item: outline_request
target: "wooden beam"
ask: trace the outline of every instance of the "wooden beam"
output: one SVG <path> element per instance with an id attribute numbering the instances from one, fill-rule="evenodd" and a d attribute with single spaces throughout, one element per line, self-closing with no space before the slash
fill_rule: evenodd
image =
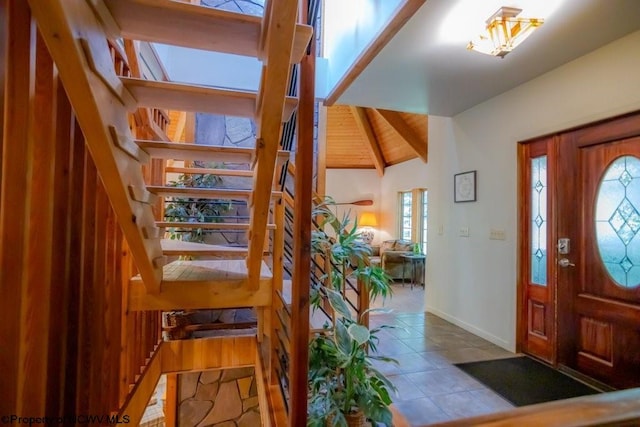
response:
<path id="1" fill-rule="evenodd" d="M 428 142 L 420 139 L 413 130 L 408 125 L 402 117 L 399 112 L 381 109 L 375 109 L 381 116 L 397 133 L 415 152 L 418 157 L 424 162 L 426 163 L 428 158 L 427 154 L 428 148 Z"/>
<path id="2" fill-rule="evenodd" d="M 289 426 L 293 427 L 307 424 L 308 357 L 310 288 L 309 286 L 311 258 L 311 234 L 313 195 L 313 157 L 315 93 L 315 43 L 313 43 L 309 54 L 302 59 L 300 66 L 300 102 L 297 128 L 298 140 L 295 160 L 296 166 L 296 174 L 294 178 L 294 232 L 292 288 L 292 319 L 291 344 L 293 352 L 290 356 L 291 365 L 289 371 L 289 392 L 292 397 L 289 402 Z M 301 17 L 308 18 L 308 2 L 302 1 Z"/>
<path id="3" fill-rule="evenodd" d="M 199 371 L 209 369 L 221 369 L 253 366 L 256 361 L 257 345 L 255 335 L 232 336 L 186 340 L 165 341 L 162 345 L 162 373 L 173 373 Z"/>
<path id="4" fill-rule="evenodd" d="M 351 111 L 355 119 L 357 125 L 366 143 L 375 167 L 378 172 L 379 176 L 383 176 L 386 165 L 382 152 L 364 108 L 355 106 L 350 106 Z"/>
<path id="5" fill-rule="evenodd" d="M 260 88 L 257 113 L 258 123 L 256 146 L 256 163 L 253 184 L 254 195 L 252 199 L 251 214 L 252 229 L 249 238 L 249 254 L 248 259 L 249 283 L 252 288 L 257 288 L 260 266 L 262 261 L 263 247 L 270 207 L 270 194 L 272 189 L 281 129 L 281 118 L 285 109 L 284 101 L 289 80 L 290 61 L 299 3 L 295 0 L 268 1 L 262 25 L 266 32 L 266 40 L 264 44 L 264 63 Z"/>
<path id="6" fill-rule="evenodd" d="M 124 403 L 121 407 L 118 414 L 120 418 L 128 416 L 130 425 L 139 425 L 145 410 L 155 390 L 157 384 L 162 373 L 162 366 L 163 347 L 167 344 L 162 342 L 153 354 L 151 358 L 144 368 L 140 377 L 139 377 Z"/>
<path id="7" fill-rule="evenodd" d="M 395 35 L 425 2 L 427 0 L 404 0 L 393 13 L 393 16 L 387 24 L 383 25 L 380 31 L 367 46 L 350 67 L 342 78 L 331 91 L 326 98 L 324 102 L 325 106 L 332 106 L 345 91 L 356 79 Z"/>

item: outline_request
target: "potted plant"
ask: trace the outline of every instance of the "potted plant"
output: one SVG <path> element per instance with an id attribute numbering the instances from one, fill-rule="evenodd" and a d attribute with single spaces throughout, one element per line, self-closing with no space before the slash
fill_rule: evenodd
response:
<path id="1" fill-rule="evenodd" d="M 351 277 L 363 280 L 371 299 L 380 296 L 385 298 L 391 294 L 388 275 L 378 266 L 372 266 L 367 263 L 371 248 L 361 240 L 357 228 L 357 221 L 352 224 L 347 214 L 339 221 L 330 209 L 331 201 L 315 208 L 314 213 L 319 222 L 319 226 L 312 236 L 312 252 L 325 256 L 333 267 L 327 274 L 328 279 L 321 285 L 315 286 L 312 293 L 312 307 L 317 310 L 325 299 L 333 310 L 332 323 L 326 323 L 323 330 L 315 333 L 310 342 L 309 361 L 309 395 L 308 426 L 364 426 L 365 418 L 391 427 L 392 417 L 389 407 L 392 401 L 390 394 L 396 390 L 392 383 L 372 365 L 374 360 L 396 362 L 391 358 L 375 355 L 379 330 L 392 327 L 384 325 L 371 330 L 363 324 L 363 318 L 371 311 L 388 311 L 380 309 L 368 310 L 355 317 L 346 302 L 344 291 L 346 280 Z"/>

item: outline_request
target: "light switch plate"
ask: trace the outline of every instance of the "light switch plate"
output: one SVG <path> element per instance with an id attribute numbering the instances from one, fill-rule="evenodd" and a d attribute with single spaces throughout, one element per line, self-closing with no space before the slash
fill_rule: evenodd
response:
<path id="1" fill-rule="evenodd" d="M 506 234 L 504 230 L 498 229 L 490 229 L 489 238 L 489 239 L 494 240 L 505 240 L 506 238 Z"/>
<path id="2" fill-rule="evenodd" d="M 459 230 L 459 236 L 462 237 L 469 237 L 469 227 L 460 227 Z"/>

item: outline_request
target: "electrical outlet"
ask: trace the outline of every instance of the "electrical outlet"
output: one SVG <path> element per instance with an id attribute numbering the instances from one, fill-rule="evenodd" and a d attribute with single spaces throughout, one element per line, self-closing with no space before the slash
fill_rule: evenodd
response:
<path id="1" fill-rule="evenodd" d="M 462 237 L 469 237 L 469 227 L 460 227 L 459 230 L 459 236 Z"/>
<path id="2" fill-rule="evenodd" d="M 506 235 L 504 230 L 498 229 L 490 229 L 489 238 L 489 239 L 494 240 L 504 240 L 506 239 Z"/>
<path id="3" fill-rule="evenodd" d="M 438 227 L 438 229 L 437 234 L 439 235 L 443 235 L 444 233 L 444 225 L 440 224 Z"/>

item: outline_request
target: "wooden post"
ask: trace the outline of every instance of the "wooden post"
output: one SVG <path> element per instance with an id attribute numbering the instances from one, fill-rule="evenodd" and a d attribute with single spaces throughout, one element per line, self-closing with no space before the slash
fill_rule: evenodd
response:
<path id="1" fill-rule="evenodd" d="M 166 383 L 164 407 L 165 426 L 177 426 L 178 418 L 177 420 L 178 394 L 178 374 L 166 374 Z"/>
<path id="2" fill-rule="evenodd" d="M 369 297 L 368 287 L 361 278 L 357 278 L 358 300 L 358 313 L 360 316 L 359 323 L 364 326 L 369 327 L 369 313 L 364 311 L 369 309 L 370 300 Z"/>
<path id="3" fill-rule="evenodd" d="M 289 409 L 289 425 L 293 427 L 307 425 L 307 393 L 309 322 L 309 304 L 311 249 L 311 219 L 313 191 L 312 187 L 313 173 L 314 112 L 315 102 L 314 88 L 315 84 L 315 44 L 312 40 L 310 51 L 300 62 L 300 99 L 298 113 L 298 137 L 295 161 L 296 165 L 294 206 L 295 210 L 294 227 L 294 266 L 292 286 L 292 329 L 290 381 L 290 393 L 292 397 Z M 308 14 L 308 2 L 302 1 L 300 17 L 306 21 Z"/>
<path id="4" fill-rule="evenodd" d="M 275 351 L 277 340 L 276 331 L 279 327 L 277 327 L 277 316 L 276 311 L 280 305 L 280 299 L 278 292 L 282 294 L 283 289 L 284 257 L 285 225 L 285 203 L 284 198 L 277 200 L 275 206 L 274 219 L 276 227 L 274 232 L 273 251 L 273 275 L 272 304 L 270 308 L 270 345 L 270 359 L 267 363 L 271 365 L 267 367 L 269 374 L 269 384 L 275 384 L 277 377 L 275 372 L 275 368 L 279 362 Z"/>

